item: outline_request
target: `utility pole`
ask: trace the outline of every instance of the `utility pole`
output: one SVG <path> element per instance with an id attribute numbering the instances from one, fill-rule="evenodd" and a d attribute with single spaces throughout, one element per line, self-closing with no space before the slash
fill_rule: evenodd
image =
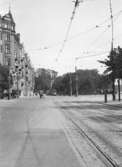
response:
<path id="1" fill-rule="evenodd" d="M 78 90 L 78 76 L 77 71 L 77 67 L 75 65 L 75 73 L 76 85 L 76 95 L 77 97 L 79 93 Z"/>
<path id="2" fill-rule="evenodd" d="M 110 9 L 110 13 L 111 23 L 111 38 L 112 36 L 111 41 L 111 51 L 113 51 L 113 45 L 114 37 L 113 39 L 114 32 L 114 28 L 113 17 L 112 4 L 112 0 L 109 0 Z"/>
<path id="3" fill-rule="evenodd" d="M 120 86 L 120 79 L 117 80 L 118 84 L 118 101 L 122 100 L 121 99 Z"/>
<path id="4" fill-rule="evenodd" d="M 25 95 L 28 96 L 28 65 L 26 61 L 25 68 Z"/>
<path id="5" fill-rule="evenodd" d="M 16 77 L 17 91 L 17 98 L 19 98 L 19 76 L 18 72 L 19 74 L 18 68 L 19 70 L 18 58 L 16 56 L 15 61 L 15 67 Z"/>
<path id="6" fill-rule="evenodd" d="M 75 86 L 76 96 L 80 95 L 79 94 L 78 87 L 78 79 L 77 66 L 77 60 L 81 59 L 83 57 L 75 57 Z"/>
<path id="7" fill-rule="evenodd" d="M 19 98 L 19 79 L 18 68 L 17 69 L 17 98 Z"/>
<path id="8" fill-rule="evenodd" d="M 70 81 L 69 80 L 70 88 L 70 96 L 72 96 L 72 80 L 71 73 L 69 73 L 69 77 Z"/>
<path id="9" fill-rule="evenodd" d="M 79 93 L 78 90 L 78 80 L 77 67 L 77 60 L 81 57 L 76 57 L 75 60 L 75 87 L 76 95 L 77 97 Z"/>
<path id="10" fill-rule="evenodd" d="M 8 101 L 10 98 L 10 79 L 11 81 L 10 72 L 10 63 L 11 65 L 10 61 L 10 57 L 8 57 Z"/>
<path id="11" fill-rule="evenodd" d="M 113 63 L 113 48 L 114 36 L 113 38 L 114 34 L 114 28 L 113 17 L 112 4 L 112 0 L 109 0 L 110 13 L 111 23 L 111 60 Z M 115 75 L 114 70 L 113 68 L 112 81 L 112 91 L 113 101 L 115 101 Z"/>

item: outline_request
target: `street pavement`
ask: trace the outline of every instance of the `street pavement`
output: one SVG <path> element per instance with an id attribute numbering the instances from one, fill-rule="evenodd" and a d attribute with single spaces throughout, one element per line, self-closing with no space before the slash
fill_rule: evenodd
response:
<path id="1" fill-rule="evenodd" d="M 68 167 L 66 166 L 74 167 L 78 167 L 79 163 L 75 154 L 69 144 L 62 127 L 61 122 L 63 118 L 62 114 L 55 108 L 51 99 L 47 97 L 41 99 L 38 97 L 33 97 L 35 98 L 18 99 L 7 101 L 4 100 L 0 102 L 1 107 L 0 108 L 0 167 L 58 167 Z"/>
<path id="2" fill-rule="evenodd" d="M 65 117 L 65 113 L 69 114 L 79 125 L 82 129 L 86 131 L 88 134 L 117 164 L 121 167 L 122 163 L 121 157 L 122 153 L 122 102 L 114 102 L 114 103 L 110 100 L 108 104 L 104 104 L 104 96 L 81 96 L 77 97 L 59 96 L 54 97 L 52 96 L 44 96 L 41 100 L 38 96 L 36 97 L 25 98 L 6 100 L 1 100 L 0 103 L 0 167 L 105 167 L 105 166 L 98 157 L 88 145 L 84 139 L 84 137 L 80 136 L 79 133 L 69 120 Z M 112 106 L 119 106 L 118 109 Z"/>
<path id="3" fill-rule="evenodd" d="M 95 156 L 95 152 L 88 146 L 88 142 L 84 141 L 83 138 L 84 135 L 81 135 L 81 130 L 83 130 L 88 137 L 88 138 L 85 139 L 92 140 L 91 145 L 95 145 L 95 147 L 99 148 L 100 152 L 103 152 L 106 157 L 113 163 L 112 166 L 122 167 L 122 101 L 118 102 L 118 101 L 113 102 L 110 98 L 107 104 L 103 102 L 102 96 L 97 96 L 90 95 L 92 96 L 81 96 L 77 98 L 68 98 L 58 102 L 58 105 L 64 113 L 66 115 L 70 118 L 73 122 L 69 125 L 72 132 L 71 131 L 72 135 L 74 133 L 73 139 L 75 144 L 79 151 L 83 156 L 83 159 L 86 165 L 87 166 L 92 167 L 103 166 L 105 165 L 101 164 L 102 161 L 102 157 L 98 159 L 99 155 L 97 153 Z M 106 166 L 112 165 L 108 164 L 104 166 Z"/>

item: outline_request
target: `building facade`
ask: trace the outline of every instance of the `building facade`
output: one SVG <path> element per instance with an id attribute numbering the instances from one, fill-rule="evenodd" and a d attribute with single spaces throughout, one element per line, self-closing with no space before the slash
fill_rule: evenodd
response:
<path id="1" fill-rule="evenodd" d="M 15 22 L 11 13 L 11 11 L 8 12 L 8 13 L 3 16 L 0 16 L 0 64 L 3 65 L 7 66 L 9 67 L 10 75 L 12 76 L 13 84 L 11 87 L 11 91 L 13 90 L 17 90 L 19 94 L 25 95 L 25 96 L 30 94 L 31 91 L 33 91 L 34 83 L 34 76 L 33 78 L 34 69 L 33 69 L 29 58 L 26 52 L 25 51 L 24 46 L 20 41 L 20 34 L 15 32 L 15 26 L 16 26 Z"/>
<path id="2" fill-rule="evenodd" d="M 0 16 L 0 63 L 3 65 L 9 65 L 7 64 L 11 63 L 11 65 L 14 60 L 14 50 L 15 34 L 16 36 L 15 31 L 15 23 L 12 16 L 11 12 L 7 13 L 6 15 L 2 16 Z"/>

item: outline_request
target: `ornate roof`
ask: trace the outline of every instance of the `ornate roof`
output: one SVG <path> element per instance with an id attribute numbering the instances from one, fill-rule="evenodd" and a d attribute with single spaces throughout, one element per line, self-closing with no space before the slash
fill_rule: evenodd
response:
<path id="1" fill-rule="evenodd" d="M 11 13 L 11 11 L 10 11 L 1 18 L 4 20 L 9 21 L 13 23 L 15 23 L 13 17 Z"/>

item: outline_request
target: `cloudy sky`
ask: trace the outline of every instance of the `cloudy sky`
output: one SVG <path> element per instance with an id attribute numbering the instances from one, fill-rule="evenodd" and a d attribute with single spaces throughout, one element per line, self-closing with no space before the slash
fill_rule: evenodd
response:
<path id="1" fill-rule="evenodd" d="M 66 33 L 70 20 L 74 6 L 73 0 L 0 0 L 0 12 L 3 16 L 8 10 L 9 2 L 11 2 L 11 9 L 14 19 L 16 23 L 16 32 L 21 33 L 21 42 L 24 43 L 25 48 L 29 55 L 31 59 L 32 63 L 35 68 L 41 67 L 53 69 L 57 71 L 61 74 L 66 73 L 64 72 L 74 71 L 74 67 L 76 62 L 77 67 L 81 69 L 90 69 L 97 68 L 101 73 L 104 68 L 98 62 L 98 60 L 104 59 L 107 53 L 111 47 L 111 36 L 110 17 L 109 0 L 84 0 L 79 6 L 76 11 L 74 19 L 71 26 L 68 39 L 61 54 L 59 54 L 60 48 L 61 50 L 62 43 L 65 38 Z M 122 0 L 112 0 L 113 13 L 114 17 L 114 48 L 118 45 L 122 46 Z M 80 58 L 75 61 L 76 57 Z"/>

